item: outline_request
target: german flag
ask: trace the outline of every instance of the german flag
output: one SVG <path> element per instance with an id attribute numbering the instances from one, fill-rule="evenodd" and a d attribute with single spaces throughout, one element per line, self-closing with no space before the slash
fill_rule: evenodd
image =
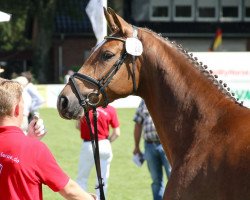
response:
<path id="1" fill-rule="evenodd" d="M 219 27 L 216 31 L 216 34 L 210 46 L 209 51 L 214 51 L 221 45 L 222 41 L 222 31 Z"/>

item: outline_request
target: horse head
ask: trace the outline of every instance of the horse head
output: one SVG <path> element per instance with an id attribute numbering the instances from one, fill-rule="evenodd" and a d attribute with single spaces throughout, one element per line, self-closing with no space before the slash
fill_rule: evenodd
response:
<path id="1" fill-rule="evenodd" d="M 126 22 L 111 9 L 107 9 L 103 8 L 108 25 L 112 32 L 110 36 L 106 36 L 102 42 L 92 49 L 89 57 L 77 73 L 71 76 L 68 83 L 61 92 L 58 98 L 57 106 L 60 116 L 67 119 L 76 119 L 82 116 L 87 111 L 93 107 L 104 106 L 118 98 L 125 97 L 134 92 L 135 92 L 138 86 L 138 72 L 140 67 L 139 60 L 135 60 L 135 57 L 138 53 L 138 46 L 135 47 L 127 42 L 127 38 L 134 38 L 138 34 L 136 29 Z M 141 51 L 141 43 L 139 43 L 139 51 Z M 128 54 L 128 51 L 132 51 L 132 56 Z M 126 51 L 126 45 L 128 46 Z"/>

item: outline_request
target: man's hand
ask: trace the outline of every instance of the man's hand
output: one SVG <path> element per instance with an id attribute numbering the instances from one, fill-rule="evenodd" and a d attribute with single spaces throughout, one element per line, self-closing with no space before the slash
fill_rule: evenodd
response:
<path id="1" fill-rule="evenodd" d="M 142 153 L 139 147 L 135 147 L 133 151 L 134 156 L 135 155 L 138 154 L 142 154 Z"/>
<path id="2" fill-rule="evenodd" d="M 39 139 L 40 140 L 45 136 L 46 132 L 46 130 L 42 119 L 38 118 L 34 118 L 30 123 L 28 128 L 28 132 L 27 136 Z"/>

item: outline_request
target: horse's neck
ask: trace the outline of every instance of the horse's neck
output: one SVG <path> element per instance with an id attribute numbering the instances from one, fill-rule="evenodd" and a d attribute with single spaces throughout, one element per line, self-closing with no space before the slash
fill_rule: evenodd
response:
<path id="1" fill-rule="evenodd" d="M 190 147 L 193 141 L 199 137 L 199 134 L 203 128 L 203 133 L 208 134 L 213 126 L 217 123 L 218 118 L 222 116 L 225 111 L 225 106 L 233 107 L 235 104 L 230 100 L 220 91 L 216 88 L 214 84 L 197 69 L 193 65 L 184 54 L 167 42 L 165 42 L 158 38 L 155 42 L 153 46 L 147 46 L 149 42 L 144 42 L 144 50 L 146 55 L 142 58 L 143 66 L 142 64 L 140 79 L 143 84 L 139 84 L 139 95 L 143 97 L 155 123 L 159 135 L 165 149 L 171 156 L 173 160 L 184 155 L 183 155 Z"/>

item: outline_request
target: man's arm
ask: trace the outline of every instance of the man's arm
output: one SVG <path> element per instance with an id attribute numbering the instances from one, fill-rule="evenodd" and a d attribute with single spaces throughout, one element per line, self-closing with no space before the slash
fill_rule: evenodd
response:
<path id="1" fill-rule="evenodd" d="M 135 147 L 133 153 L 133 154 L 137 154 L 137 153 L 141 154 L 140 147 L 140 142 L 142 131 L 142 125 L 138 123 L 135 123 L 134 130 L 134 137 Z"/>
<path id="2" fill-rule="evenodd" d="M 116 127 L 118 128 L 113 128 L 112 134 L 111 134 L 109 138 L 110 142 L 112 142 L 117 139 L 120 135 L 120 127 Z"/>
<path id="3" fill-rule="evenodd" d="M 58 192 L 66 199 L 69 200 L 96 200 L 97 198 L 94 194 L 90 194 L 81 189 L 81 188 L 76 182 L 71 179 L 69 181 L 63 189 Z"/>

